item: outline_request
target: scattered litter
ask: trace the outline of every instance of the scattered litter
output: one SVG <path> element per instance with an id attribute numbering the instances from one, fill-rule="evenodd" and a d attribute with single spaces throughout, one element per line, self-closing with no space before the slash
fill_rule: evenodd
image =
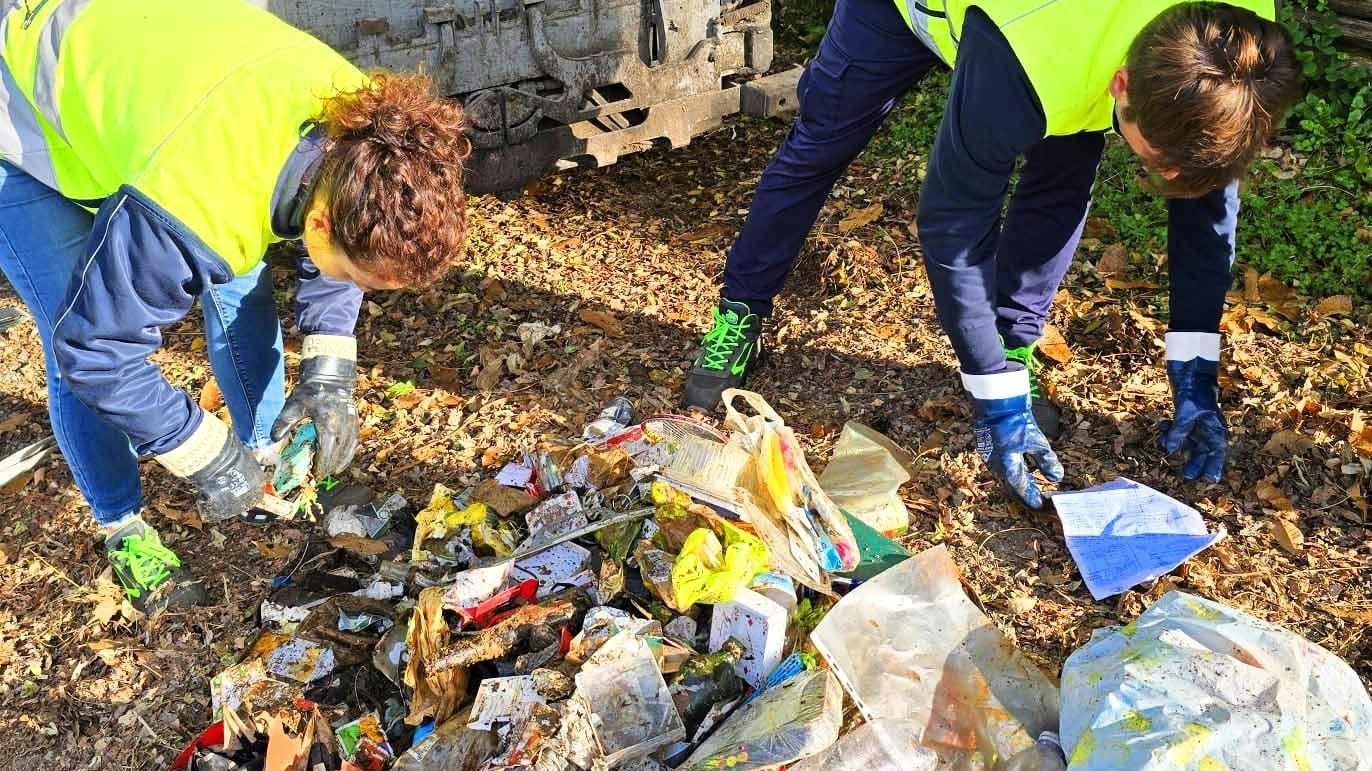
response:
<path id="1" fill-rule="evenodd" d="M 845 424 L 827 465 L 818 478 L 819 484 L 834 503 L 875 530 L 886 535 L 898 535 L 908 530 L 909 514 L 897 490 L 911 478 L 901 459 L 908 455 L 882 434 L 860 423 L 850 422 Z"/>
<path id="2" fill-rule="evenodd" d="M 842 721 L 842 688 L 829 670 L 814 670 L 767 692 L 729 717 L 689 758 L 679 771 L 709 771 L 726 768 L 741 771 L 768 769 L 791 763 L 823 751 L 836 741 Z"/>
<path id="3" fill-rule="evenodd" d="M 582 433 L 583 438 L 589 441 L 601 441 L 621 433 L 628 429 L 634 418 L 634 412 L 632 402 L 623 396 L 616 398 L 597 416 L 596 420 L 586 426 Z"/>
<path id="4" fill-rule="evenodd" d="M 312 641 L 263 630 L 254 642 L 248 655 L 249 659 L 261 658 L 266 671 L 272 675 L 304 684 L 317 680 L 332 672 L 335 664 L 335 655 L 333 649 Z"/>
<path id="5" fill-rule="evenodd" d="M 717 646 L 710 646 L 717 652 L 691 657 L 684 662 L 671 683 L 670 690 L 675 704 L 682 717 L 689 739 L 708 730 L 713 724 L 712 717 L 728 713 L 733 704 L 743 695 L 749 685 L 735 673 L 745 653 L 744 645 L 735 639 L 729 639 Z"/>
<path id="6" fill-rule="evenodd" d="M 546 700 L 540 693 L 532 675 L 497 678 L 488 678 L 481 683 L 472 706 L 468 727 L 477 730 L 491 730 L 500 727 L 504 729 L 520 725 L 530 716 L 533 704 L 546 704 Z"/>
<path id="7" fill-rule="evenodd" d="M 1063 669 L 1062 743 L 1075 771 L 1147 771 L 1164 765 L 1222 769 L 1372 769 L 1372 702 L 1355 672 L 1337 656 L 1296 634 L 1223 605 L 1174 590 L 1165 595 L 1128 626 L 1097 630 L 1088 643 L 1070 656 Z"/>
<path id="8" fill-rule="evenodd" d="M 1165 575 L 1191 557 L 1225 537 L 1224 528 L 1216 533 L 1208 533 L 1204 520 L 1195 509 L 1157 491 L 1123 477 L 1083 491 L 1056 493 L 1051 499 L 1063 526 L 1067 545 L 1092 596 L 1098 600 L 1120 594 L 1139 584 Z"/>
<path id="9" fill-rule="evenodd" d="M 575 677 L 576 691 L 572 698 L 580 702 L 591 717 L 598 755 L 597 767 L 613 768 L 620 763 L 649 755 L 660 748 L 685 737 L 684 725 L 652 653 L 644 639 L 626 630 L 615 635 L 590 657 Z"/>
<path id="10" fill-rule="evenodd" d="M 534 471 L 533 466 L 526 461 L 519 461 L 506 464 L 495 477 L 495 481 L 501 485 L 521 489 L 526 487 L 531 481 Z"/>
<path id="11" fill-rule="evenodd" d="M 709 650 L 719 650 L 730 638 L 741 642 L 745 652 L 736 665 L 737 672 L 750 686 L 759 687 L 766 678 L 782 661 L 789 620 L 788 610 L 767 597 L 747 589 L 740 589 L 733 600 L 713 606 Z"/>
<path id="12" fill-rule="evenodd" d="M 841 681 L 865 718 L 917 719 L 924 728 L 924 742 L 961 754 L 972 767 L 992 768 L 997 759 L 1009 757 L 1031 746 L 1041 733 L 1057 727 L 1058 691 L 1051 682 L 1017 650 L 963 592 L 957 568 L 944 546 L 936 546 L 873 578 L 839 600 L 811 635 L 812 641 Z"/>
<path id="13" fill-rule="evenodd" d="M 520 578 L 532 578 L 538 581 L 537 598 L 542 599 L 557 591 L 571 587 L 591 587 L 595 582 L 595 576 L 590 570 L 591 552 L 587 549 L 569 541 L 520 560 L 514 564 L 514 574 Z"/>
<path id="14" fill-rule="evenodd" d="M 698 603 L 713 604 L 728 601 L 746 588 L 758 574 L 767 568 L 768 551 L 759 539 L 724 521 L 718 521 L 717 525 L 723 532 L 723 543 L 712 529 L 702 528 L 695 530 L 687 537 L 676 558 L 671 573 L 671 584 L 678 609 L 684 610 Z"/>

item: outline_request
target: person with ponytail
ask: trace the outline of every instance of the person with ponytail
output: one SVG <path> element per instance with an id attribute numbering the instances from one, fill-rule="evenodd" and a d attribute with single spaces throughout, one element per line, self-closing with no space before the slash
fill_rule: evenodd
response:
<path id="1" fill-rule="evenodd" d="M 362 73 L 322 42 L 239 0 L 47 0 L 35 3 L 6 3 L 0 31 L 0 269 L 31 311 L 44 348 L 52 432 L 105 538 L 107 555 L 130 600 L 145 610 L 204 601 L 203 585 L 144 519 L 138 459 L 149 456 L 196 488 L 201 516 L 220 521 L 245 514 L 261 500 L 266 480 L 261 466 L 300 423 L 311 420 L 319 433 L 315 475 L 335 475 L 348 465 L 358 444 L 355 324 L 364 291 L 420 285 L 437 280 L 462 253 L 467 227 L 462 173 L 470 151 L 460 105 L 437 95 L 420 74 Z M 163 329 L 181 320 L 198 299 L 204 314 L 208 355 L 231 420 L 227 424 L 168 382 L 149 358 L 161 345 Z M 301 333 L 299 383 L 286 397 L 282 337 L 265 250 L 283 240 L 302 240 L 294 321 Z"/>
<path id="2" fill-rule="evenodd" d="M 1048 442 L 1058 436 L 1060 415 L 1038 384 L 1036 345 L 1082 234 L 1107 133 L 1114 130 L 1143 161 L 1152 191 L 1168 196 L 1169 329 L 1165 342 L 1174 413 L 1161 423 L 1163 450 L 1186 457 L 1179 465 L 1183 478 L 1219 482 L 1228 452 L 1227 431 L 1218 400 L 1219 324 L 1231 275 L 1239 206 L 1238 181 L 1299 95 L 1300 68 L 1273 0 L 838 0 L 824 38 L 798 84 L 798 120 L 762 176 L 746 221 L 727 257 L 720 300 L 683 389 L 686 404 L 713 410 L 725 389 L 740 386 L 759 362 L 766 319 L 830 190 L 903 94 L 939 65 L 952 67 L 948 99 L 921 185 L 916 217 L 921 247 L 941 326 L 949 338 L 975 416 L 971 427 L 978 453 L 1015 499 L 1036 510 L 1046 503 L 1030 467 L 1059 482 L 1065 470 Z"/>

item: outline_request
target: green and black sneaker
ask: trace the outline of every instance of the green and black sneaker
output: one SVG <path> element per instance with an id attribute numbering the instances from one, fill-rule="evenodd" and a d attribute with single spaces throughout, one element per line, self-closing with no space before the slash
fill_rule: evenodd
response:
<path id="1" fill-rule="evenodd" d="M 1037 342 L 1025 346 L 1005 349 L 1006 360 L 1018 361 L 1024 365 L 1029 374 L 1031 403 L 1033 416 L 1044 436 L 1051 441 L 1055 441 L 1061 434 L 1061 411 L 1045 395 L 1038 380 L 1037 372 L 1042 366 L 1036 355 Z"/>
<path id="2" fill-rule="evenodd" d="M 698 354 L 685 384 L 684 399 L 686 406 L 711 412 L 720 406 L 723 390 L 744 386 L 748 375 L 761 357 L 762 317 L 752 313 L 746 304 L 722 299 L 714 313 L 714 326 L 704 337 Z"/>
<path id="3" fill-rule="evenodd" d="M 204 586 L 185 569 L 180 558 L 162 543 L 156 530 L 139 518 L 135 518 L 106 537 L 106 553 L 116 576 L 131 603 L 140 611 L 151 615 L 165 608 L 182 608 L 206 603 L 208 599 Z"/>

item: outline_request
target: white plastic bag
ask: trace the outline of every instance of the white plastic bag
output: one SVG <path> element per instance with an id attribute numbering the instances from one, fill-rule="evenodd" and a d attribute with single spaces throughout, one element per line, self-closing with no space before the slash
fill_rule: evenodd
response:
<path id="1" fill-rule="evenodd" d="M 1129 625 L 1098 631 L 1087 644 L 1070 656 L 1063 670 L 1061 734 L 1073 771 L 1372 771 L 1372 700 L 1352 669 L 1332 653 L 1291 632 L 1214 602 L 1173 590 Z"/>

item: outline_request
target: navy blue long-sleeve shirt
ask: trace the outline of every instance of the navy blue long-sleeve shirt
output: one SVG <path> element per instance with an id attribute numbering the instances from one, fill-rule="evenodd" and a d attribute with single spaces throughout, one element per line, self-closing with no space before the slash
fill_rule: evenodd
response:
<path id="1" fill-rule="evenodd" d="M 207 286 L 229 282 L 235 278 L 224 261 L 166 211 L 128 185 L 103 202 L 97 213 L 82 269 L 65 310 L 54 325 L 53 348 L 61 372 L 75 395 L 112 425 L 128 434 L 138 454 L 157 455 L 181 445 L 199 425 L 203 415 L 187 393 L 170 385 L 147 357 L 162 345 L 161 328 L 182 319 Z M 353 283 L 327 278 L 302 254 L 298 273 L 297 324 L 306 334 L 352 335 L 363 294 Z M 311 178 L 321 155 L 320 139 L 312 135 L 303 139 L 282 170 L 273 199 L 273 230 L 283 238 L 300 238 L 304 215 L 312 194 Z"/>
<path id="2" fill-rule="evenodd" d="M 952 344 L 964 372 L 975 375 L 1004 370 L 1003 345 L 996 324 L 996 249 L 1016 246 L 998 244 L 1001 211 L 1016 160 L 1045 137 L 1046 122 L 1035 91 L 1008 42 L 984 13 L 972 8 L 964 24 L 947 103 L 922 191 L 918 215 L 919 233 L 941 323 Z M 1236 183 L 1205 198 L 1169 200 L 1169 261 L 1172 331 L 1216 332 L 1222 313 L 1225 293 L 1230 285 L 1238 204 Z"/>

